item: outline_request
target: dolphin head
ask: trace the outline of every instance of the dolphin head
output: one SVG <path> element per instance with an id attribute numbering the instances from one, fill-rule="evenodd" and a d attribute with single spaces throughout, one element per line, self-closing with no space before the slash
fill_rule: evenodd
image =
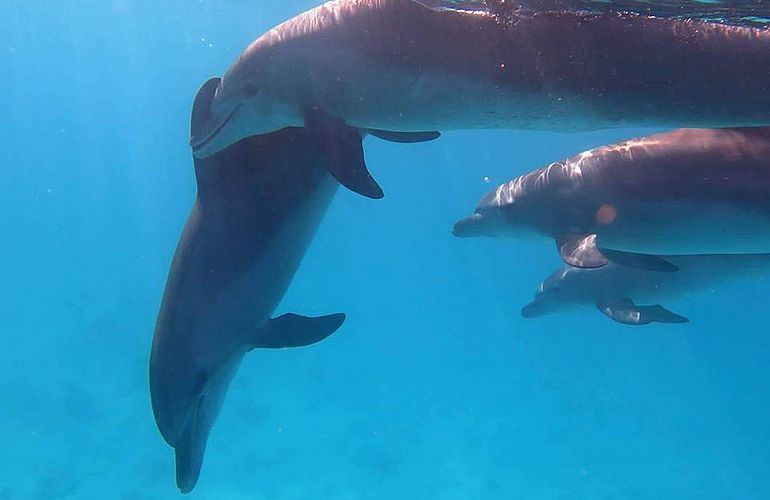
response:
<path id="1" fill-rule="evenodd" d="M 542 233 L 537 223 L 537 215 L 528 215 L 528 206 L 521 204 L 510 204 L 503 207 L 481 203 L 476 209 L 472 215 L 456 222 L 451 230 L 456 237 L 506 237 L 525 238 L 532 235 Z"/>
<path id="2" fill-rule="evenodd" d="M 490 237 L 499 236 L 503 236 L 507 228 L 505 222 L 498 211 L 492 210 L 477 210 L 470 216 L 462 219 L 456 222 L 453 227 L 452 232 L 454 236 L 463 238 L 489 236 Z"/>
<path id="3" fill-rule="evenodd" d="M 207 158 L 248 137 L 270 133 L 291 126 L 300 126 L 303 122 L 298 108 L 288 103 L 270 83 L 269 73 L 256 71 L 247 72 L 237 65 L 235 71 L 228 72 L 218 83 L 213 93 L 209 93 L 207 103 L 203 103 L 197 108 L 206 110 L 205 114 L 192 128 L 190 145 L 196 158 Z"/>
<path id="4" fill-rule="evenodd" d="M 479 202 L 472 215 L 459 221 L 454 225 L 453 234 L 459 237 L 477 237 L 481 236 L 500 237 L 523 237 L 536 233 L 550 234 L 548 230 L 552 224 L 549 208 L 548 198 L 540 196 L 538 190 L 527 188 L 528 184 L 527 180 L 531 175 L 519 177 L 501 185 L 486 194 Z"/>
<path id="5" fill-rule="evenodd" d="M 298 113 L 294 113 L 291 107 L 269 97 L 262 93 L 257 92 L 250 96 L 242 92 L 240 97 L 229 97 L 222 103 L 215 102 L 210 117 L 202 127 L 194 131 L 191 140 L 191 147 L 196 158 L 207 158 L 248 137 L 266 134 L 294 125 L 302 125 L 302 121 Z"/>
<path id="6" fill-rule="evenodd" d="M 580 286 L 579 280 L 582 273 L 591 273 L 593 269 L 579 269 L 566 267 L 548 277 L 541 283 L 533 301 L 522 308 L 521 313 L 524 318 L 534 318 L 554 313 L 577 305 L 583 301 L 584 286 Z"/>
<path id="7" fill-rule="evenodd" d="M 540 285 L 540 289 L 536 294 L 534 300 L 521 309 L 522 316 L 527 319 L 534 318 L 550 314 L 558 310 L 562 304 L 561 297 L 563 289 L 558 285 L 547 287 L 545 281 Z"/>
<path id="8" fill-rule="evenodd" d="M 172 352 L 154 346 L 152 353 L 150 367 L 150 388 L 153 410 L 158 427 L 165 440 L 175 449 L 177 486 L 182 493 L 188 493 L 194 488 L 199 476 L 208 436 L 216 420 L 228 388 L 244 354 L 223 361 L 201 360 L 188 356 L 177 349 Z"/>

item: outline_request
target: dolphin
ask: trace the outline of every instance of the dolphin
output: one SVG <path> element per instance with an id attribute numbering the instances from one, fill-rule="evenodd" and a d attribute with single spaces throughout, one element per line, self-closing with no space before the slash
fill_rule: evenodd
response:
<path id="1" fill-rule="evenodd" d="M 333 174 L 342 183 L 368 196 L 377 197 L 379 188 L 366 171 L 364 159 L 347 153 L 360 152 L 350 145 L 359 138 L 333 132 L 340 123 L 389 140 L 408 142 L 437 138 L 437 130 L 497 128 L 572 131 L 633 126 L 714 127 L 770 125 L 770 30 L 695 20 L 671 19 L 620 12 L 598 13 L 529 9 L 517 2 L 494 0 L 463 2 L 431 0 L 333 0 L 274 27 L 251 43 L 230 67 L 216 91 L 210 119 L 190 141 L 196 156 L 204 159 L 243 138 L 292 126 L 306 126 L 323 147 L 338 152 L 339 164 Z"/>
<path id="2" fill-rule="evenodd" d="M 729 282 L 761 277 L 770 270 L 770 254 L 729 255 L 701 255 L 665 256 L 666 260 L 677 266 L 678 272 L 657 272 L 628 267 L 614 262 L 600 268 L 578 268 L 566 265 L 543 281 L 533 301 L 522 309 L 521 313 L 526 318 L 532 318 L 563 310 L 593 304 L 605 315 L 617 322 L 630 325 L 643 325 L 651 323 L 686 323 L 688 319 L 656 303 L 662 300 L 677 298 Z M 637 301 L 654 305 L 636 305 Z"/>
<path id="3" fill-rule="evenodd" d="M 266 135 L 247 138 L 206 159 L 194 159 L 198 193 L 174 256 L 153 338 L 149 371 L 152 406 L 157 425 L 164 439 L 175 451 L 177 484 L 182 493 L 191 492 L 199 476 L 208 435 L 217 417 L 230 383 L 246 353 L 254 348 L 277 348 L 307 346 L 325 339 L 342 325 L 346 315 L 340 313 L 319 317 L 307 317 L 291 313 L 271 318 L 273 312 L 287 289 L 338 186 L 327 171 L 329 159 L 318 151 L 303 128 L 291 128 Z M 208 118 L 209 105 L 220 79 L 214 77 L 201 87 L 195 101 L 192 114 L 192 131 Z"/>
<path id="4" fill-rule="evenodd" d="M 484 196 L 472 215 L 456 223 L 452 232 L 459 237 L 541 234 L 556 240 L 559 252 L 566 263 L 579 267 L 599 267 L 614 259 L 625 265 L 650 270 L 675 270 L 658 256 L 684 254 L 709 254 L 770 253 L 770 126 L 738 129 L 681 129 L 596 148 L 531 172 L 499 186 Z"/>

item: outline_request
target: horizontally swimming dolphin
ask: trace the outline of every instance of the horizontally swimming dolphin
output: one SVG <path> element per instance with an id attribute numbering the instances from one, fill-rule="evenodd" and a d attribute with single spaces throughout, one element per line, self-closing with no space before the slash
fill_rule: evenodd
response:
<path id="1" fill-rule="evenodd" d="M 473 215 L 456 223 L 453 232 L 460 237 L 517 235 L 532 232 L 555 238 L 561 255 L 568 264 L 580 267 L 599 267 L 611 260 L 621 260 L 623 264 L 644 269 L 673 270 L 671 265 L 652 255 L 736 253 L 770 253 L 770 128 L 740 129 L 684 129 L 649 136 L 591 150 L 519 177 L 496 188 L 481 200 Z"/>
<path id="2" fill-rule="evenodd" d="M 338 186 L 327 172 L 328 159 L 317 150 L 304 129 L 295 128 L 244 140 L 205 160 L 195 159 L 198 194 L 174 256 L 153 340 L 150 364 L 150 386 L 153 410 L 158 427 L 167 443 L 175 449 L 177 485 L 183 493 L 191 492 L 197 481 L 209 432 L 215 421 L 232 378 L 246 353 L 255 348 L 276 348 L 306 346 L 326 338 L 342 325 L 346 315 L 336 314 L 313 318 L 290 314 L 271 319 L 272 314 L 285 292 Z M 210 102 L 219 79 L 212 79 L 201 88 L 195 102 L 192 118 L 193 131 L 207 117 Z"/>
<path id="3" fill-rule="evenodd" d="M 684 323 L 688 319 L 664 308 L 657 302 L 668 299 L 678 298 L 725 283 L 753 278 L 760 278 L 770 270 L 770 254 L 750 254 L 742 255 L 664 256 L 679 269 L 676 273 L 648 271 L 628 267 L 612 262 L 603 267 L 595 269 L 576 268 L 566 265 L 543 282 L 533 301 L 522 309 L 522 316 L 531 318 L 580 306 L 594 305 L 603 313 L 613 320 L 630 325 L 640 325 L 652 323 Z M 636 305 L 636 302 L 655 305 Z"/>
<path id="4" fill-rule="evenodd" d="M 322 147 L 338 153 L 339 164 L 333 174 L 344 184 L 370 197 L 382 194 L 367 172 L 354 135 L 335 132 L 341 123 L 394 140 L 425 140 L 436 137 L 434 130 L 481 128 L 505 128 L 568 131 L 630 126 L 713 127 L 770 125 L 770 31 L 695 20 L 669 19 L 634 14 L 528 10 L 519 3 L 506 0 L 455 2 L 432 0 L 332 0 L 279 25 L 254 41 L 228 70 L 215 94 L 211 118 L 191 140 L 196 156 L 205 158 L 242 138 L 291 126 L 305 126 Z"/>

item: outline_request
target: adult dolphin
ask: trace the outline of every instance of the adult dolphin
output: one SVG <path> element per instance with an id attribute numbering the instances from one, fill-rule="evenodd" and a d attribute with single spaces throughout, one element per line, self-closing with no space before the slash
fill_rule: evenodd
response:
<path id="1" fill-rule="evenodd" d="M 533 301 L 522 309 L 522 315 L 528 319 L 578 307 L 593 306 L 614 321 L 630 325 L 642 325 L 652 323 L 685 323 L 688 319 L 661 306 L 659 301 L 687 296 L 695 292 L 730 282 L 760 278 L 770 271 L 770 254 L 748 254 L 744 255 L 706 255 L 666 256 L 666 260 L 677 266 L 679 270 L 674 273 L 647 271 L 629 267 L 612 262 L 603 267 L 594 269 L 578 268 L 566 265 L 543 281 Z M 638 302 L 654 305 L 636 305 Z"/>
<path id="2" fill-rule="evenodd" d="M 430 0 L 334 0 L 308 11 L 272 29 L 248 46 L 227 72 L 214 97 L 212 117 L 191 140 L 196 156 L 204 158 L 247 136 L 304 124 L 320 146 L 336 152 L 340 160 L 333 173 L 343 184 L 374 198 L 382 192 L 368 174 L 355 135 L 336 133 L 340 122 L 395 141 L 429 140 L 437 134 L 423 131 L 476 128 L 506 128 L 571 131 L 630 126 L 711 127 L 770 125 L 770 31 L 695 20 L 669 19 L 634 14 L 528 10 L 516 1 L 494 0 L 467 3 Z"/>
<path id="3" fill-rule="evenodd" d="M 770 253 L 770 127 L 740 129 L 682 129 L 597 148 L 549 165 L 501 185 L 486 195 L 471 216 L 456 223 L 452 232 L 459 237 L 520 235 L 529 232 L 555 238 L 562 258 L 570 265 L 581 267 L 599 267 L 613 259 L 629 266 L 655 270 L 674 270 L 675 266 L 665 261 L 665 254 Z"/>
<path id="4" fill-rule="evenodd" d="M 209 158 L 195 160 L 198 194 L 174 256 L 153 339 L 150 363 L 150 386 L 153 410 L 158 428 L 166 442 L 175 449 L 177 486 L 184 493 L 191 491 L 197 482 L 208 435 L 217 417 L 230 382 L 247 351 L 256 348 L 276 348 L 306 346 L 326 338 L 342 325 L 346 315 L 336 314 L 314 318 L 291 314 L 270 318 L 287 288 L 338 186 L 327 172 L 328 159 L 315 148 L 304 129 L 293 128 L 263 136 L 247 138 Z M 192 116 L 193 132 L 207 117 L 211 99 L 219 81 L 218 77 L 204 84 L 195 100 Z"/>

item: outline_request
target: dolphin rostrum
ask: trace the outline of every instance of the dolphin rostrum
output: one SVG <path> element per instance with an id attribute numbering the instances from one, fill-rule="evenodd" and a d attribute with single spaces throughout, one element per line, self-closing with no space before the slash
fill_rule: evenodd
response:
<path id="1" fill-rule="evenodd" d="M 714 127 L 770 125 L 770 30 L 695 20 L 672 19 L 618 12 L 598 13 L 527 9 L 518 2 L 503 0 L 456 2 L 433 0 L 331 0 L 272 29 L 250 44 L 225 74 L 213 101 L 211 118 L 191 140 L 195 155 L 203 159 L 247 136 L 304 125 L 323 147 L 336 152 L 339 162 L 332 173 L 340 182 L 370 197 L 382 193 L 368 174 L 354 135 L 335 133 L 340 123 L 394 141 L 431 140 L 438 129 L 501 128 L 571 131 L 631 126 Z"/>
<path id="2" fill-rule="evenodd" d="M 581 267 L 600 267 L 612 259 L 629 266 L 653 270 L 675 270 L 672 266 L 655 255 L 770 253 L 770 128 L 759 127 L 740 129 L 682 129 L 597 148 L 549 165 L 501 185 L 486 195 L 471 216 L 456 223 L 453 231 L 456 236 L 513 236 L 528 232 L 542 234 L 555 239 L 562 258 L 570 265 Z"/>
<path id="3" fill-rule="evenodd" d="M 770 254 L 735 254 L 731 255 L 695 255 L 662 257 L 679 269 L 675 272 L 657 272 L 628 267 L 612 262 L 603 267 L 594 269 L 578 268 L 566 265 L 543 281 L 533 301 L 522 309 L 522 316 L 532 318 L 571 308 L 593 305 L 608 317 L 618 322 L 631 325 L 642 325 L 652 323 L 683 323 L 689 321 L 685 317 L 672 312 L 657 303 L 662 300 L 677 298 L 729 282 L 758 278 L 770 271 Z M 636 305 L 637 301 L 653 305 Z"/>
<path id="4" fill-rule="evenodd" d="M 327 171 L 329 159 L 317 150 L 305 129 L 293 128 L 263 136 L 247 138 L 206 159 L 195 159 L 198 194 L 174 256 L 155 330 L 150 361 L 150 388 L 155 419 L 162 436 L 175 449 L 177 486 L 184 493 L 191 491 L 197 482 L 209 433 L 217 417 L 230 382 L 246 353 L 252 349 L 307 346 L 326 338 L 342 325 L 346 315 L 336 314 L 315 318 L 289 314 L 270 319 L 287 288 L 338 186 Z M 220 79 L 212 79 L 201 88 L 195 102 L 192 117 L 193 132 L 207 118 L 210 102 Z"/>

